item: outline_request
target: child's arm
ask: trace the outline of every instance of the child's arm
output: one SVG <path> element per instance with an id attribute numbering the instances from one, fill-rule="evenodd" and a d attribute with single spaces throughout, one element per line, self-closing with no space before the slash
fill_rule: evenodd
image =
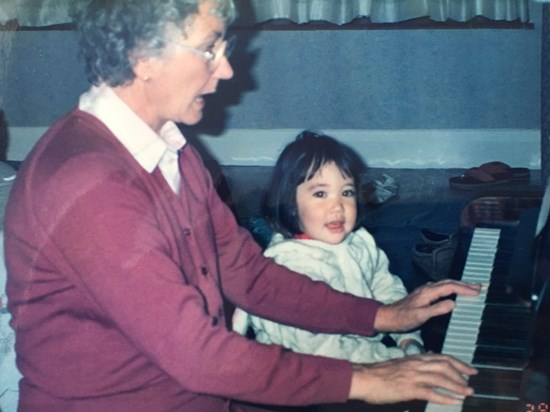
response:
<path id="1" fill-rule="evenodd" d="M 422 343 L 417 340 L 411 338 L 403 340 L 399 343 L 399 347 L 404 351 L 407 356 L 420 354 L 425 353 L 425 350 Z"/>

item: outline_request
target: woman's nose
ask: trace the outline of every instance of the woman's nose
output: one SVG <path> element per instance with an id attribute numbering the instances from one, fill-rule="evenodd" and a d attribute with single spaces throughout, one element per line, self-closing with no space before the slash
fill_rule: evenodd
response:
<path id="1" fill-rule="evenodd" d="M 222 79 L 227 80 L 232 78 L 234 74 L 234 71 L 229 60 L 225 55 L 221 59 L 219 66 L 216 68 L 215 75 L 220 79 Z"/>

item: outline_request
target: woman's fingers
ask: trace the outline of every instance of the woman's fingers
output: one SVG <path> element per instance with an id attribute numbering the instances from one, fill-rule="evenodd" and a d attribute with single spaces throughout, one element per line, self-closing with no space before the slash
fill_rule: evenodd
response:
<path id="1" fill-rule="evenodd" d="M 372 403 L 379 404 L 405 401 L 417 399 L 449 405 L 457 403 L 457 399 L 461 399 L 472 394 L 473 390 L 468 386 L 467 377 L 476 373 L 476 369 L 471 367 L 456 359 L 447 355 L 435 354 L 426 354 L 408 357 L 367 365 L 355 365 L 350 397 Z"/>
<path id="2" fill-rule="evenodd" d="M 443 315 L 448 313 L 454 309 L 455 305 L 454 301 L 446 298 L 452 295 L 457 294 L 467 296 L 475 296 L 479 294 L 481 287 L 479 284 L 470 284 L 452 280 L 446 280 L 435 283 L 429 283 L 417 289 L 407 296 L 399 301 L 392 304 L 380 307 L 377 313 L 375 321 L 375 328 L 381 332 L 398 332 L 413 329 L 418 327 L 433 317 Z"/>

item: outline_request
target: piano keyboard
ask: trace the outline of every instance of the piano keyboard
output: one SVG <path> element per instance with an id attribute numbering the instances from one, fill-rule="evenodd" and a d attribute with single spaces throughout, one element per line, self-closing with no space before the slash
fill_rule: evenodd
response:
<path id="1" fill-rule="evenodd" d="M 525 351 L 524 344 L 527 334 L 525 318 L 528 309 L 512 305 L 508 307 L 503 305 L 506 301 L 506 297 L 499 296 L 502 292 L 504 281 L 497 276 L 502 275 L 495 267 L 495 261 L 502 229 L 492 228 L 476 228 L 473 234 L 462 277 L 463 281 L 486 285 L 478 296 L 474 297 L 457 296 L 455 308 L 451 315 L 441 353 L 449 354 L 468 364 L 474 365 L 479 370 L 479 374 L 470 378 L 470 384 L 476 392 L 474 396 L 466 398 L 460 405 L 446 406 L 428 402 L 425 412 L 486 411 L 517 411 L 519 406 L 519 396 L 522 370 L 525 359 Z"/>

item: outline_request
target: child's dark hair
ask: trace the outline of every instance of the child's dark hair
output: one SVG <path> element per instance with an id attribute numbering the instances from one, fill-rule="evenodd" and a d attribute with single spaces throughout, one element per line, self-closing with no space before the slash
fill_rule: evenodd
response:
<path id="1" fill-rule="evenodd" d="M 360 183 L 361 173 L 366 170 L 366 166 L 356 152 L 349 147 L 326 135 L 322 135 L 311 131 L 304 131 L 297 136 L 295 140 L 286 146 L 280 155 L 275 165 L 270 186 L 265 203 L 265 212 L 274 231 L 281 233 L 284 237 L 289 238 L 301 233 L 296 196 L 297 187 L 304 182 L 312 178 L 323 165 L 333 162 L 340 170 L 344 176 L 353 178 L 356 192 L 358 217 L 357 225 L 360 221 L 361 204 L 360 193 Z"/>

